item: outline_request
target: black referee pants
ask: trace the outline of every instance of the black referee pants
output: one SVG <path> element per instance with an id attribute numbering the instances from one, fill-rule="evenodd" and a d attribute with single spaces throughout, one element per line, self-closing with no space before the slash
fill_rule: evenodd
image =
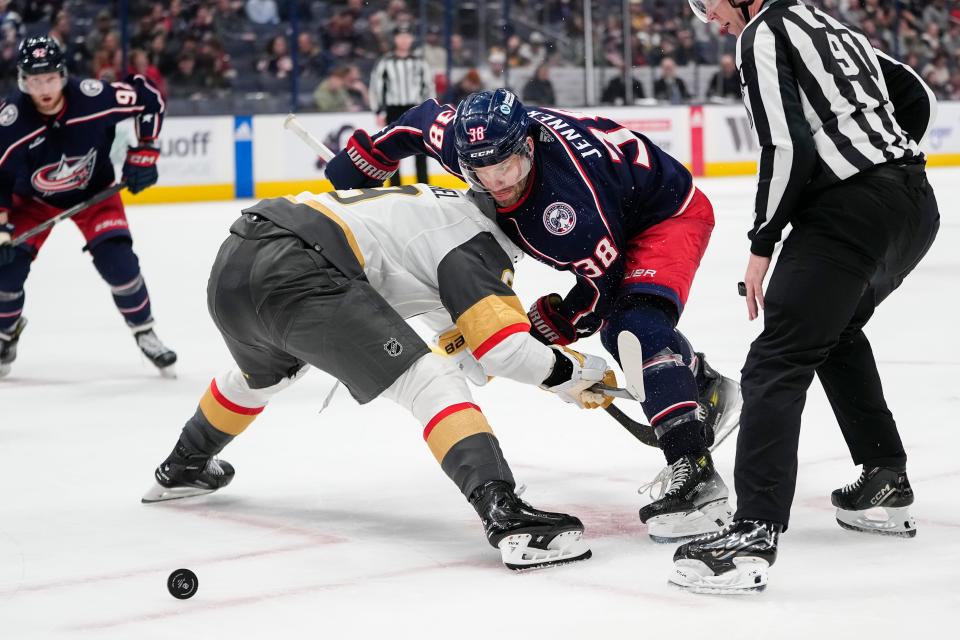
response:
<path id="1" fill-rule="evenodd" d="M 429 184 L 429 176 L 427 168 L 427 156 L 423 153 L 417 153 L 414 157 L 416 169 L 417 183 Z M 399 106 L 387 106 L 385 116 L 388 124 L 394 123 L 407 111 L 417 105 L 403 105 Z M 399 170 L 390 177 L 389 182 L 390 186 L 401 186 L 401 176 Z"/>
<path id="2" fill-rule="evenodd" d="M 871 347 L 862 329 L 880 303 L 896 288 L 930 248 L 939 227 L 939 214 L 932 188 L 927 184 L 922 165 L 903 167 L 884 165 L 817 193 L 797 216 L 770 279 L 765 296 L 764 330 L 751 346 L 742 373 L 743 404 L 734 476 L 738 507 L 735 519 L 763 519 L 787 525 L 796 484 L 799 431 L 806 393 L 815 373 L 820 378 L 856 465 L 905 465 L 906 457 L 892 414 L 888 410 Z"/>

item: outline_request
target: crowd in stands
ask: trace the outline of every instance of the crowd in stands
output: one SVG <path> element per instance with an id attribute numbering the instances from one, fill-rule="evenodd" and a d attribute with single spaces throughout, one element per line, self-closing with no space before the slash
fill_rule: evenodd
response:
<path id="1" fill-rule="evenodd" d="M 391 50 L 393 32 L 404 24 L 420 35 L 419 3 L 412 0 L 212 0 L 129 1 L 129 44 L 124 52 L 116 2 L 105 0 L 0 0 L 0 91 L 16 86 L 16 46 L 25 35 L 50 34 L 65 47 L 70 72 L 114 82 L 132 71 L 147 76 L 168 98 L 191 99 L 243 93 L 273 95 L 289 92 L 296 75 L 302 107 L 333 111 L 359 111 L 369 107 L 367 81 L 375 61 Z M 485 18 L 486 34 L 477 32 L 477 2 L 464 3 L 448 43 L 454 73 L 448 85 L 446 73 L 448 54 L 439 14 L 431 14 L 417 50 L 434 71 L 438 98 L 455 101 L 475 90 L 509 85 L 511 69 L 527 69 L 520 86 L 513 86 L 527 102 L 551 104 L 557 93 L 550 74 L 558 67 L 583 67 L 583 0 L 513 0 L 508 21 L 495 12 Z M 633 99 L 680 103 L 694 100 L 739 98 L 739 84 L 733 56 L 734 38 L 722 38 L 714 27 L 698 23 L 683 0 L 640 0 L 630 3 L 629 25 L 632 68 L 654 67 L 652 95 L 635 79 L 631 86 Z M 811 0 L 813 4 L 862 29 L 878 49 L 889 52 L 913 66 L 940 98 L 960 99 L 960 2 L 945 0 Z M 625 100 L 622 1 L 594 2 L 595 63 L 607 73 L 600 97 L 603 103 L 622 104 Z M 703 92 L 685 82 L 677 68 L 711 64 L 717 73 Z M 292 45 L 292 23 L 300 25 Z"/>

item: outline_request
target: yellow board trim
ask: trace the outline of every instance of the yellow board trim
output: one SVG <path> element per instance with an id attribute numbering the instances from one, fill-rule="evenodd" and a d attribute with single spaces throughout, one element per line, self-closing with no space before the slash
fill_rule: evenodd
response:
<path id="1" fill-rule="evenodd" d="M 483 414 L 479 410 L 468 408 L 456 412 L 444 418 L 434 426 L 427 439 L 427 443 L 436 460 L 441 463 L 451 448 L 460 441 L 472 435 L 479 433 L 493 433 L 492 429 Z"/>
<path id="2" fill-rule="evenodd" d="M 733 176 L 756 175 L 758 171 L 758 164 L 754 161 L 740 161 L 736 162 L 709 162 L 705 164 L 705 177 L 724 177 Z M 960 166 L 960 154 L 927 154 L 927 167 L 945 167 Z"/>
<path id="3" fill-rule="evenodd" d="M 244 431 L 253 421 L 257 416 L 236 413 L 219 404 L 208 387 L 200 401 L 199 406 L 203 414 L 213 427 L 222 432 L 235 436 Z"/>
<path id="4" fill-rule="evenodd" d="M 474 351 L 488 339 L 499 331 L 509 326 L 521 323 L 529 324 L 528 318 L 517 296 L 500 296 L 492 294 L 478 301 L 463 313 L 456 321 L 457 328 L 461 331 L 470 349 Z"/>
<path id="5" fill-rule="evenodd" d="M 932 167 L 936 167 L 955 166 L 960 165 L 960 154 L 931 154 L 927 156 L 927 166 Z"/>
<path id="6" fill-rule="evenodd" d="M 315 193 L 321 193 L 334 190 L 332 183 L 325 179 L 314 180 L 280 181 L 256 182 L 254 190 L 256 198 L 280 197 L 292 193 L 299 193 L 306 190 Z M 466 183 L 455 176 L 446 173 L 429 175 L 430 184 L 438 187 L 458 189 L 463 189 L 467 187 Z M 412 176 L 402 179 L 402 184 L 413 184 L 417 181 Z"/>
<path id="7" fill-rule="evenodd" d="M 235 200 L 235 186 L 230 184 L 175 186 L 154 186 L 134 195 L 125 189 L 121 193 L 121 199 L 125 205 L 135 205 L 181 202 Z"/>
<path id="8" fill-rule="evenodd" d="M 301 203 L 306 205 L 324 215 L 337 224 L 342 230 L 351 249 L 363 269 L 365 262 L 357 241 L 352 231 L 343 219 L 330 209 L 315 200 L 306 200 Z"/>

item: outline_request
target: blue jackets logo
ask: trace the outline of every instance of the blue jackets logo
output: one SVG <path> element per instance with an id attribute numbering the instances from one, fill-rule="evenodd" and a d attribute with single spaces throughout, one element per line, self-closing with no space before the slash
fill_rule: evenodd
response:
<path id="1" fill-rule="evenodd" d="M 32 185 L 37 192 L 45 195 L 85 189 L 93 176 L 97 153 L 95 148 L 89 151 L 85 156 L 61 157 L 60 161 L 42 166 L 35 171 L 31 178 Z"/>
<path id="2" fill-rule="evenodd" d="M 576 214 L 573 208 L 565 202 L 556 202 L 548 206 L 544 212 L 543 221 L 545 226 L 550 233 L 560 236 L 565 235 L 572 231 L 576 224 Z"/>

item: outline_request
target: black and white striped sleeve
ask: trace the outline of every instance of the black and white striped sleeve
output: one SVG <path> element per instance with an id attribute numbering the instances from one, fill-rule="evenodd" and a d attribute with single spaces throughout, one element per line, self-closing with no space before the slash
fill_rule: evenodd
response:
<path id="1" fill-rule="evenodd" d="M 771 256 L 776 245 L 796 209 L 798 197 L 812 176 L 817 160 L 817 153 L 810 126 L 806 118 L 790 54 L 789 43 L 783 35 L 775 33 L 767 21 L 761 21 L 747 29 L 738 41 L 737 53 L 743 81 L 746 87 L 744 101 L 755 127 L 761 148 L 754 225 L 748 236 L 751 241 L 751 253 L 761 256 Z"/>
<path id="2" fill-rule="evenodd" d="M 878 50 L 875 50 L 890 99 L 894 107 L 894 115 L 899 125 L 918 143 L 922 142 L 931 129 L 936 120 L 937 106 L 937 98 L 930 88 L 912 68 Z"/>
<path id="3" fill-rule="evenodd" d="M 380 58 L 374 66 L 370 77 L 368 97 L 370 108 L 373 113 L 379 113 L 384 111 L 386 85 L 386 58 Z"/>

